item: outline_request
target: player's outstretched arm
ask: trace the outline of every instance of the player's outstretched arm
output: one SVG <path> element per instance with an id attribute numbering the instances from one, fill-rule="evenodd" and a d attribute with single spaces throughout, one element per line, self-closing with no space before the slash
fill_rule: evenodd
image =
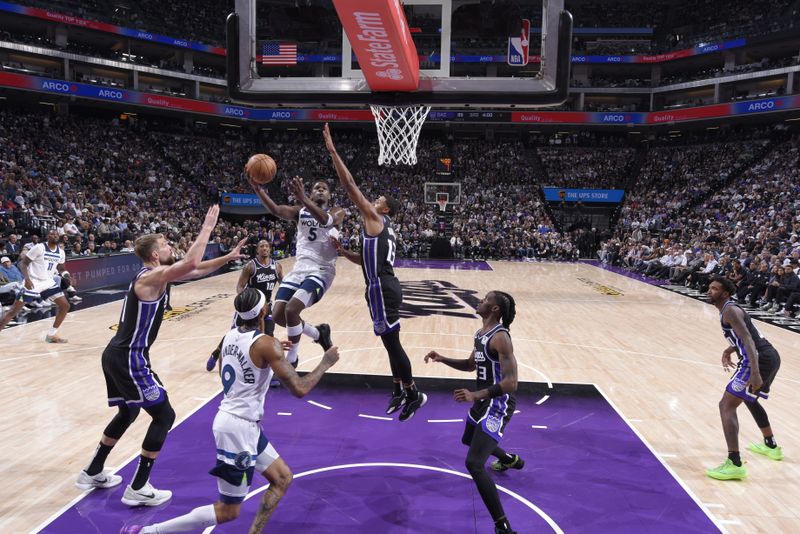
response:
<path id="1" fill-rule="evenodd" d="M 265 364 L 271 366 L 275 375 L 290 391 L 294 396 L 301 398 L 310 392 L 317 384 L 326 371 L 337 362 L 339 358 L 338 347 L 332 347 L 325 352 L 319 364 L 309 373 L 300 377 L 285 357 L 280 342 L 270 336 L 265 336 L 254 343 L 250 354 Z M 263 368 L 255 358 L 253 362 Z"/>
<path id="2" fill-rule="evenodd" d="M 241 251 L 242 246 L 246 243 L 248 238 L 246 236 L 226 255 L 206 261 L 202 261 L 197 268 L 181 279 L 182 280 L 189 280 L 199 278 L 212 273 L 228 263 L 246 257 Z"/>
<path id="3" fill-rule="evenodd" d="M 435 351 L 431 351 L 423 357 L 426 364 L 430 361 L 442 363 L 454 369 L 466 372 L 470 372 L 475 370 L 476 366 L 474 358 L 474 352 L 471 352 L 469 358 L 463 359 L 456 359 L 444 357 Z"/>
<path id="4" fill-rule="evenodd" d="M 331 242 L 333 243 L 336 248 L 337 252 L 350 261 L 358 265 L 363 265 L 363 259 L 361 254 L 347 249 L 341 244 L 340 240 L 334 237 L 330 237 Z"/>
<path id="5" fill-rule="evenodd" d="M 345 190 L 350 200 L 354 203 L 361 213 L 364 220 L 365 228 L 368 235 L 375 236 L 379 234 L 383 229 L 383 219 L 371 202 L 364 196 L 356 184 L 352 175 L 337 152 L 333 142 L 328 124 L 326 123 L 323 129 L 323 134 L 327 148 L 331 156 L 339 178 L 340 183 Z"/>
<path id="6" fill-rule="evenodd" d="M 297 219 L 300 208 L 299 206 L 279 205 L 273 201 L 262 187 L 248 176 L 248 181 L 255 193 L 270 213 L 281 219 L 289 221 L 296 221 Z"/>
<path id="7" fill-rule="evenodd" d="M 141 276 L 137 282 L 137 287 L 146 286 L 153 288 L 162 288 L 167 284 L 181 279 L 199 267 L 212 231 L 216 225 L 219 214 L 219 205 L 213 205 L 208 210 L 202 227 L 196 239 L 182 259 L 169 266 L 157 268 Z"/>

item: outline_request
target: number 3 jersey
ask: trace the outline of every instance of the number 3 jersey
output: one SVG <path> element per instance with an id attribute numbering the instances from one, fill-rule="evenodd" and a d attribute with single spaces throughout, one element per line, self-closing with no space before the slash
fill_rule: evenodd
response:
<path id="1" fill-rule="evenodd" d="M 490 348 L 490 343 L 493 336 L 502 331 L 507 332 L 509 331 L 500 324 L 498 324 L 482 335 L 481 330 L 478 330 L 474 337 L 474 351 L 473 355 L 476 363 L 477 379 L 477 390 L 486 389 L 495 384 L 500 383 L 503 377 L 498 354 L 493 354 Z"/>
<path id="2" fill-rule="evenodd" d="M 242 331 L 237 327 L 228 332 L 223 340 L 221 355 L 221 377 L 224 395 L 220 405 L 219 410 L 249 421 L 260 421 L 264 412 L 264 402 L 273 373 L 271 367 L 259 368 L 252 361 L 250 357 L 250 348 L 263 334 L 258 330 L 252 330 Z"/>
<path id="3" fill-rule="evenodd" d="M 324 271 L 335 272 L 335 266 L 338 255 L 335 245 L 330 240 L 331 232 L 334 231 L 334 236 L 339 235 L 333 226 L 329 227 L 319 223 L 305 207 L 298 212 L 297 233 L 296 258 L 295 271 L 298 265 L 315 266 Z"/>

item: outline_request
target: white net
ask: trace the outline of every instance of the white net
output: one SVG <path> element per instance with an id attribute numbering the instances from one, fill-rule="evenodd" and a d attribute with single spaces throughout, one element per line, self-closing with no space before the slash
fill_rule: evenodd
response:
<path id="1" fill-rule="evenodd" d="M 376 123 L 380 150 L 378 161 L 379 165 L 390 164 L 416 165 L 417 161 L 416 151 L 421 128 L 431 108 L 423 105 L 409 106 L 393 106 L 371 105 L 370 107 Z"/>

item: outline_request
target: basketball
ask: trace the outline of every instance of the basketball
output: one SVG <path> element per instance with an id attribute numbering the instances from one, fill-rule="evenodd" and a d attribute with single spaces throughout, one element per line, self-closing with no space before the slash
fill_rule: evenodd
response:
<path id="1" fill-rule="evenodd" d="M 277 170 L 277 165 L 273 158 L 265 154 L 254 154 L 249 159 L 245 167 L 246 174 L 256 182 L 263 185 L 271 182 L 275 177 Z"/>

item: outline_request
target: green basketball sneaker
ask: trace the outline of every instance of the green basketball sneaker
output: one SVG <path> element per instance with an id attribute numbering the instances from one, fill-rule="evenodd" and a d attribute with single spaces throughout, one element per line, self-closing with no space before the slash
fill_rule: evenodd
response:
<path id="1" fill-rule="evenodd" d="M 763 443 L 752 443 L 748 445 L 748 449 L 753 452 L 759 454 L 766 456 L 771 459 L 778 461 L 782 460 L 784 457 L 781 447 L 770 448 Z"/>
<path id="2" fill-rule="evenodd" d="M 525 464 L 524 460 L 519 456 L 515 454 L 512 454 L 513 460 L 511 463 L 506 464 L 500 461 L 499 459 L 494 461 L 491 465 L 492 470 L 499 472 L 507 471 L 509 468 L 518 469 L 522 469 Z"/>
<path id="3" fill-rule="evenodd" d="M 747 474 L 746 468 L 743 466 L 736 466 L 728 457 L 723 464 L 715 468 L 706 470 L 707 476 L 719 480 L 733 480 L 746 478 Z"/>

